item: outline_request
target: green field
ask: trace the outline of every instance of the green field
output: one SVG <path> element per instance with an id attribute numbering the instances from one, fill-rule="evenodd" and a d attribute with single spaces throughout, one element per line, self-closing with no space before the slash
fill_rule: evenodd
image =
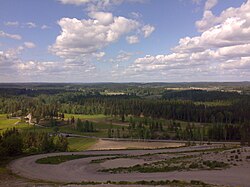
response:
<path id="1" fill-rule="evenodd" d="M 72 128 L 74 127 L 68 126 L 63 126 L 59 128 L 59 131 L 63 133 L 68 133 L 80 135 L 87 136 L 103 137 L 107 137 L 107 129 L 101 129 L 96 132 L 80 132 L 74 129 Z M 96 128 L 95 124 L 94 127 Z"/>
<path id="2" fill-rule="evenodd" d="M 9 119 L 7 118 L 7 114 L 0 114 L 0 133 L 6 130 L 6 129 L 15 127 L 15 128 L 27 131 L 31 131 L 48 132 L 52 132 L 52 128 L 46 128 L 30 125 L 28 123 L 24 122 L 20 122 L 20 119 Z"/>
<path id="3" fill-rule="evenodd" d="M 65 119 L 73 117 L 76 119 L 80 118 L 78 119 L 84 119 L 88 120 L 89 119 L 104 119 L 108 116 L 102 115 L 104 114 L 90 115 L 76 114 L 65 114 Z"/>
<path id="4" fill-rule="evenodd" d="M 66 114 L 64 119 L 71 118 L 73 115 L 76 121 L 77 118 L 84 120 L 88 120 L 92 122 L 95 130 L 97 131 L 95 132 L 80 132 L 76 130 L 75 130 L 73 125 L 66 125 L 59 127 L 59 131 L 65 133 L 69 133 L 87 136 L 104 137 L 108 137 L 108 130 L 109 128 L 116 129 L 122 129 L 123 126 L 122 123 L 117 124 L 114 122 L 109 121 L 113 118 L 101 114 L 99 115 L 82 115 L 70 114 Z M 112 122 L 112 126 L 111 124 Z"/>
<path id="5" fill-rule="evenodd" d="M 97 141 L 96 139 L 86 138 L 75 138 L 71 137 L 69 138 L 68 139 L 69 145 L 68 149 L 70 150 L 68 151 L 81 151 L 86 150 L 96 143 Z"/>
<path id="6" fill-rule="evenodd" d="M 0 132 L 2 132 L 9 128 L 13 128 L 14 127 L 20 129 L 28 129 L 31 127 L 26 123 L 22 123 L 21 124 L 20 119 L 8 119 L 6 114 L 0 114 Z"/>

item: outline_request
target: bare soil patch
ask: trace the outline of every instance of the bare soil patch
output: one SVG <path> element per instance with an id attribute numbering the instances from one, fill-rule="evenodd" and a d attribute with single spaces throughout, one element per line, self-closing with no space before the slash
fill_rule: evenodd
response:
<path id="1" fill-rule="evenodd" d="M 156 142 L 144 142 L 126 141 L 115 141 L 103 140 L 99 140 L 96 144 L 89 148 L 91 150 L 106 150 L 125 149 L 148 149 L 167 148 L 171 148 L 180 147 L 186 145 L 183 143 L 174 143 Z"/>

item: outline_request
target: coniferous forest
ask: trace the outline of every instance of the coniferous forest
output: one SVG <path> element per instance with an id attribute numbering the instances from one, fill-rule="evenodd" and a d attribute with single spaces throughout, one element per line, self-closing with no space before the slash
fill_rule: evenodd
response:
<path id="1" fill-rule="evenodd" d="M 17 142 L 22 142 L 17 147 L 21 145 L 28 150 L 29 147 L 34 147 L 36 152 L 49 152 L 55 150 L 67 150 L 67 141 L 56 134 L 62 130 L 58 127 L 70 126 L 74 132 L 87 133 L 91 135 L 99 131 L 94 122 L 72 117 L 69 115 L 100 115 L 107 116 L 112 119 L 109 126 L 107 127 L 105 136 L 111 138 L 154 139 L 200 141 L 239 141 L 243 144 L 250 143 L 250 104 L 249 85 L 240 83 L 229 87 L 228 84 L 214 85 L 203 83 L 197 85 L 181 84 L 166 84 L 162 83 L 142 84 L 111 84 L 39 84 L 0 84 L 0 113 L 8 118 L 19 118 L 25 121 L 26 116 L 30 114 L 33 119 L 33 123 L 42 126 L 53 128 L 54 136 L 49 136 L 45 133 L 36 135 L 37 132 L 21 133 L 26 135 L 19 136 L 19 132 L 15 129 L 9 131 L 1 136 L 0 144 L 4 145 L 4 138 L 13 135 L 17 135 L 16 140 L 22 137 L 22 141 L 12 141 Z M 127 123 L 127 126 L 120 128 L 114 128 L 112 125 L 112 120 Z M 58 139 L 57 143 L 52 139 Z"/>

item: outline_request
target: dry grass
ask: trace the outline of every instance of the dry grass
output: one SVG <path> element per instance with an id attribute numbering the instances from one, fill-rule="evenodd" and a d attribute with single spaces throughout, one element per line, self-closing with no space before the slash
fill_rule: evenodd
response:
<path id="1" fill-rule="evenodd" d="M 99 141 L 89 149 L 94 150 L 103 150 L 128 149 L 148 149 L 165 148 L 180 147 L 186 145 L 183 143 L 174 143 L 156 142 L 143 142 L 125 141 L 115 141 L 103 140 L 99 140 Z"/>

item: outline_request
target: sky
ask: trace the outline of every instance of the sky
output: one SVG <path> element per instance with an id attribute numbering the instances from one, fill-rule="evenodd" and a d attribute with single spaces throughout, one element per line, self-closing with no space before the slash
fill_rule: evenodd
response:
<path id="1" fill-rule="evenodd" d="M 0 82 L 130 82 L 213 82 L 250 81 L 250 0 L 41 0 L 0 0 Z"/>

